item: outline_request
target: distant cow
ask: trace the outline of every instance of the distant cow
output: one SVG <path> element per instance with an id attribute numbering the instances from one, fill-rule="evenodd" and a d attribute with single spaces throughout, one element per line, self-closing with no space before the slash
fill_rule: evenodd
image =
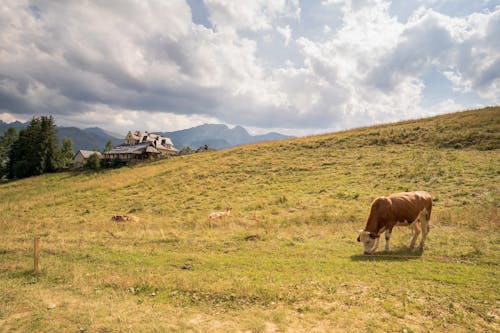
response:
<path id="1" fill-rule="evenodd" d="M 139 220 L 139 218 L 135 216 L 119 215 L 114 215 L 116 216 L 112 216 L 111 220 L 113 221 L 120 222 L 125 222 L 129 221 L 134 222 L 138 222 Z"/>
<path id="2" fill-rule="evenodd" d="M 213 212 L 209 214 L 209 219 L 211 220 L 218 219 L 222 219 L 226 217 L 230 217 L 231 215 L 231 208 L 227 208 L 226 211 L 222 212 Z"/>
<path id="3" fill-rule="evenodd" d="M 365 254 L 371 254 L 377 249 L 381 233 L 385 231 L 385 235 L 386 243 L 385 250 L 389 252 L 389 241 L 393 227 L 397 225 L 411 225 L 413 230 L 413 236 L 409 247 L 413 249 L 419 234 L 422 230 L 422 237 L 418 248 L 423 249 L 426 237 L 429 231 L 429 223 L 432 207 L 432 198 L 430 194 L 424 191 L 416 191 L 393 194 L 386 197 L 379 197 L 372 202 L 370 214 L 365 229 L 360 231 L 357 241 L 363 243 Z"/>

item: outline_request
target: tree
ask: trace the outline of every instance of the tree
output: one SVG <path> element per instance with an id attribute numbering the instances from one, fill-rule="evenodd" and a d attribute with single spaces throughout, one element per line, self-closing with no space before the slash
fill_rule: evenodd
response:
<path id="1" fill-rule="evenodd" d="M 109 140 L 106 144 L 105 148 L 105 152 L 107 152 L 113 149 L 113 144 L 111 140 Z"/>
<path id="2" fill-rule="evenodd" d="M 57 141 L 56 128 L 54 120 L 52 116 L 41 116 L 41 122 L 40 145 L 42 157 L 41 160 L 41 167 L 42 173 L 47 172 L 52 172 L 56 171 L 59 165 L 59 156 L 60 156 L 57 145 Z"/>
<path id="3" fill-rule="evenodd" d="M 70 167 L 73 163 L 73 157 L 74 155 L 73 144 L 72 140 L 68 138 L 64 138 L 62 142 L 62 146 L 60 152 L 60 167 L 65 168 Z"/>
<path id="4" fill-rule="evenodd" d="M 57 140 L 54 120 L 52 116 L 43 116 L 40 118 L 33 118 L 29 125 L 25 129 L 21 131 L 18 138 L 12 145 L 9 153 L 8 170 L 8 174 L 9 178 L 21 178 L 44 173 L 56 171 L 59 165 L 60 152 L 57 146 Z"/>
<path id="5" fill-rule="evenodd" d="M 39 144 L 41 129 L 41 123 L 39 118 L 33 118 L 28 126 L 24 129 L 20 131 L 18 139 L 13 144 L 9 153 L 8 174 L 8 178 L 21 178 L 42 173 L 38 162 L 41 158 L 40 146 Z"/>
<path id="6" fill-rule="evenodd" d="M 15 127 L 10 127 L 4 134 L 0 139 L 0 180 L 4 176 L 6 176 L 8 172 L 9 157 L 10 151 L 14 143 L 18 138 L 18 133 Z"/>
<path id="7" fill-rule="evenodd" d="M 86 164 L 86 168 L 94 170 L 99 170 L 101 167 L 101 161 L 97 153 L 95 151 L 93 154 L 88 157 Z"/>

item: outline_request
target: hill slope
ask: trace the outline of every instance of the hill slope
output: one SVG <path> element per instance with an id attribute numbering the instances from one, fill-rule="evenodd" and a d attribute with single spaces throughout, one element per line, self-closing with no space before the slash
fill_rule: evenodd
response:
<path id="1" fill-rule="evenodd" d="M 241 146 L 222 151 L 178 157 L 154 163 L 95 173 L 60 173 L 0 184 L 0 295 L 0 325 L 4 331 L 120 331 L 231 331 L 498 331 L 499 239 L 500 155 L 498 139 L 500 112 L 499 107 L 319 136 Z M 392 251 L 378 256 L 363 256 L 360 244 L 356 242 L 357 230 L 363 228 L 373 199 L 380 195 L 412 189 L 425 189 L 433 194 L 432 228 L 423 253 L 408 252 L 410 231 L 401 227 L 395 229 L 391 241 Z M 32 236 L 41 235 L 41 274 L 31 273 Z M 233 217 L 223 220 L 209 221 L 209 212 L 232 207 Z M 111 222 L 111 215 L 126 214 L 138 216 L 140 222 L 122 223 Z"/>

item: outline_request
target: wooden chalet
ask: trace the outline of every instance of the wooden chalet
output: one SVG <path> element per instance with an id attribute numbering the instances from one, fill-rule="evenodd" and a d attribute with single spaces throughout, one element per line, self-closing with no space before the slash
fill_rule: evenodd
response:
<path id="1" fill-rule="evenodd" d="M 177 149 L 174 147 L 170 138 L 161 136 L 153 133 L 138 131 L 133 132 L 129 131 L 125 138 L 125 143 L 110 150 L 111 151 L 104 152 L 104 158 L 111 160 L 118 160 L 127 162 L 132 161 L 143 160 L 151 158 L 156 158 L 167 155 L 174 155 L 178 153 Z"/>

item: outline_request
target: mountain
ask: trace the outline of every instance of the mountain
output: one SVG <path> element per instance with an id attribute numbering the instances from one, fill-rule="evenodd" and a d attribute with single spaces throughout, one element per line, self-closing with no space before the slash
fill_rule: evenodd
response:
<path id="1" fill-rule="evenodd" d="M 110 131 L 105 130 L 98 127 L 93 127 L 91 128 L 87 128 L 83 130 L 86 132 L 92 134 L 104 139 L 113 140 L 112 138 L 113 138 L 121 142 L 122 142 L 125 136 L 120 134 L 114 133 Z"/>
<path id="2" fill-rule="evenodd" d="M 79 149 L 90 150 L 96 150 L 100 151 L 104 150 L 106 144 L 110 139 L 114 146 L 121 144 L 123 141 L 124 136 L 112 133 L 97 127 L 82 129 L 75 127 L 56 127 L 56 131 L 59 142 L 62 142 L 63 138 L 70 138 L 73 143 L 73 147 L 75 154 Z M 0 137 L 9 127 L 14 127 L 19 131 L 25 128 L 30 122 L 22 123 L 17 121 L 12 123 L 6 123 L 0 120 Z"/>
<path id="3" fill-rule="evenodd" d="M 92 150 L 103 151 L 107 142 L 111 140 L 114 146 L 118 145 L 123 143 L 123 137 L 120 138 L 115 135 L 112 135 L 108 132 L 102 129 L 96 127 L 94 128 L 81 129 L 74 127 L 57 127 L 56 130 L 59 141 L 62 141 L 63 138 L 70 138 L 73 142 L 73 147 L 75 152 L 81 149 L 88 150 Z"/>
<path id="4" fill-rule="evenodd" d="M 225 125 L 221 124 L 206 124 L 199 126 L 182 130 L 170 132 L 153 132 L 163 136 L 170 137 L 176 149 L 181 149 L 188 146 L 195 149 L 201 146 L 207 145 L 212 148 L 221 149 L 249 143 L 285 139 L 293 137 L 273 132 L 262 135 L 251 135 L 242 126 L 237 126 L 232 129 Z M 75 127 L 57 127 L 56 129 L 58 138 L 61 142 L 64 137 L 70 138 L 73 142 L 74 151 L 76 152 L 81 149 L 102 151 L 109 140 L 111 140 L 114 146 L 122 144 L 124 139 L 124 135 L 113 133 L 97 127 L 82 129 Z M 10 124 L 0 121 L 0 135 L 10 127 L 16 127 L 18 131 L 26 127 L 28 123 L 15 122 Z"/>
<path id="5" fill-rule="evenodd" d="M 10 123 L 6 123 L 1 120 L 0 121 L 0 136 L 8 129 L 12 127 L 14 127 L 19 131 L 27 126 L 28 123 L 22 123 L 18 121 L 17 121 Z"/>
<path id="6" fill-rule="evenodd" d="M 168 137 L 171 139 L 177 149 L 181 149 L 185 147 L 197 148 L 204 145 L 207 145 L 212 148 L 221 149 L 239 145 L 257 142 L 292 138 L 291 136 L 287 136 L 277 133 L 270 133 L 263 135 L 259 135 L 253 136 L 248 133 L 247 130 L 240 126 L 231 129 L 227 126 L 222 124 L 206 124 L 191 128 L 170 132 L 158 132 L 158 134 Z"/>

